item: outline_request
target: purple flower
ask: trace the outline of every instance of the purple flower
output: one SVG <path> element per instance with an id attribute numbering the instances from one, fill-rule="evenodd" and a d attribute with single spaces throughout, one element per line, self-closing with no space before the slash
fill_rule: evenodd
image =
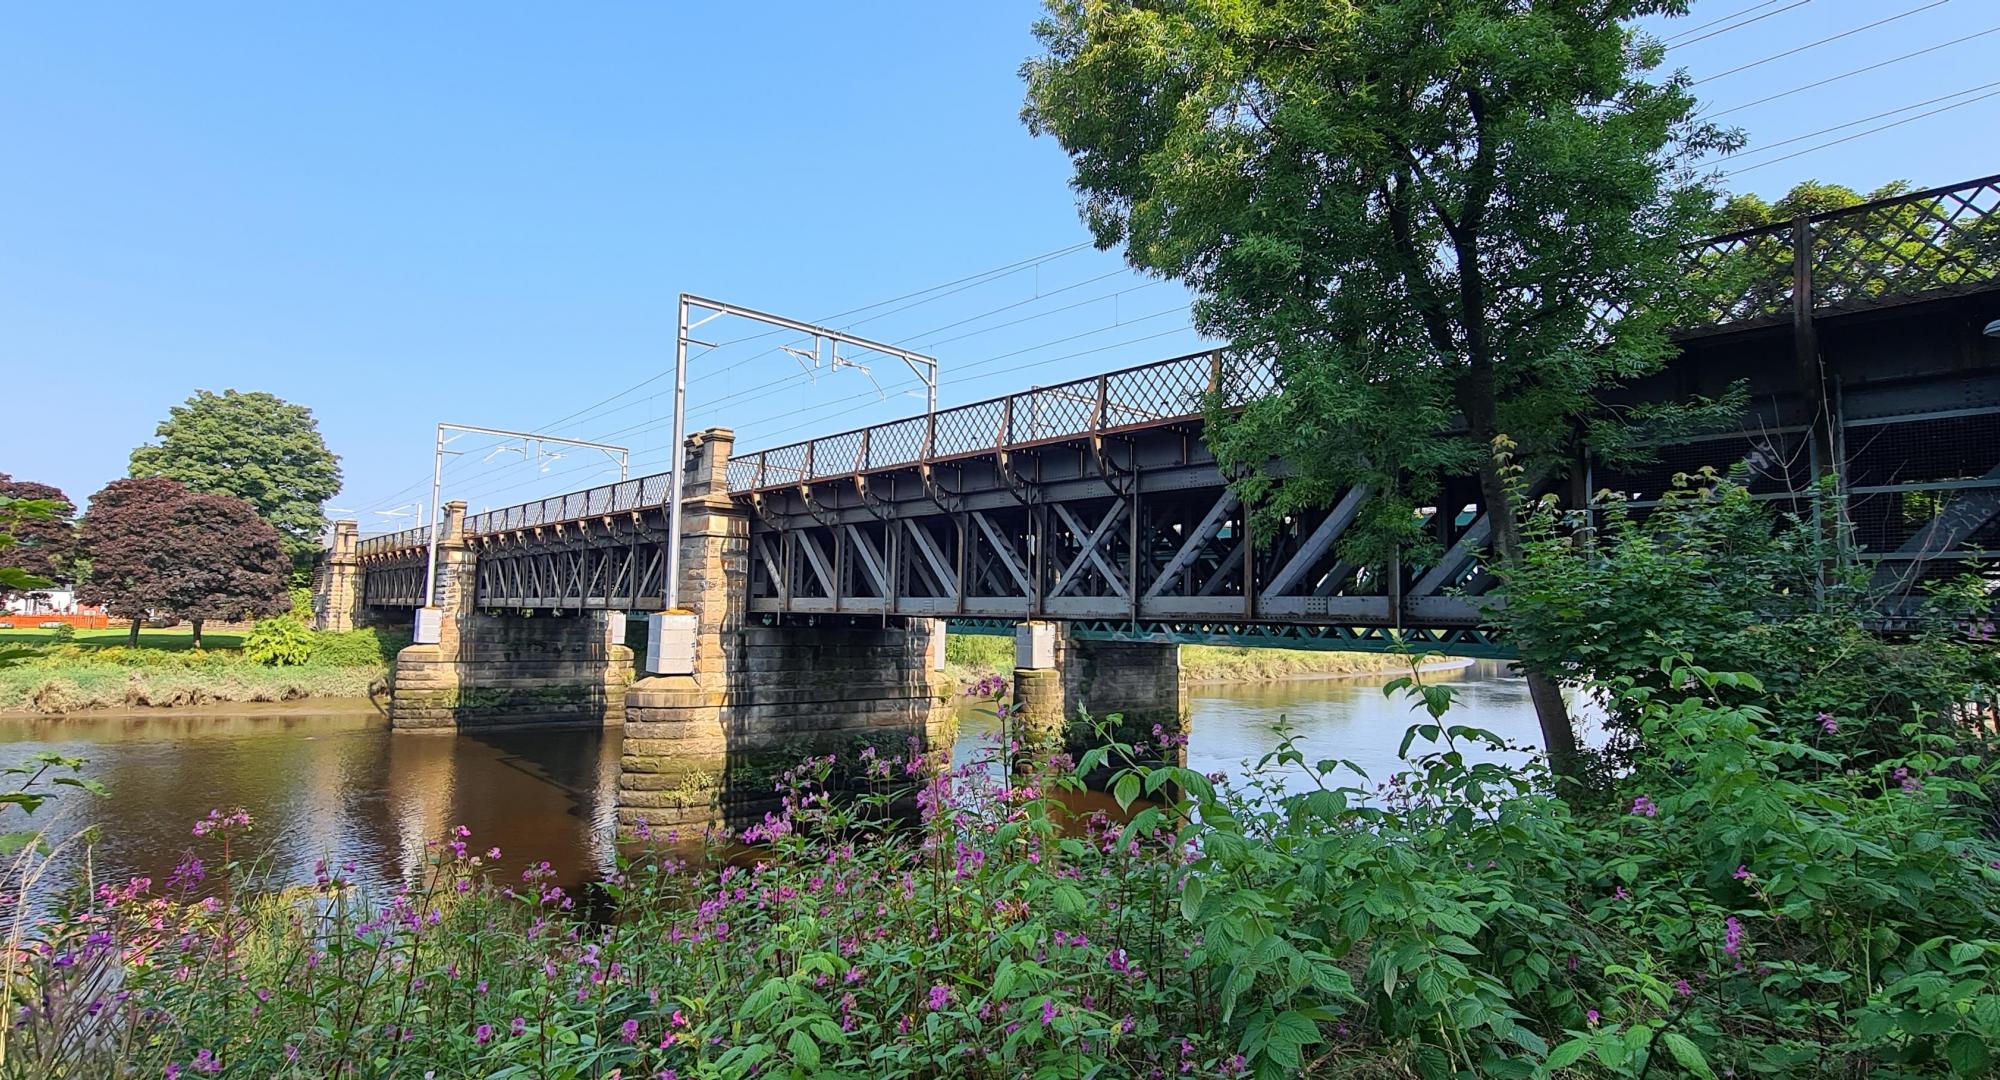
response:
<path id="1" fill-rule="evenodd" d="M 1650 818 L 1656 817 L 1658 813 L 1658 807 L 1648 795 L 1640 795 L 1634 799 L 1630 813 Z"/>
<path id="2" fill-rule="evenodd" d="M 487 1023 L 481 1023 L 475 1030 L 475 1042 L 478 1044 L 484 1044 L 490 1042 L 493 1037 L 493 1029 L 491 1024 Z"/>
<path id="3" fill-rule="evenodd" d="M 639 1025 L 637 1019 L 626 1019 L 621 1026 L 621 1040 L 628 1043 L 636 1041 L 638 1033 Z"/>
<path id="4" fill-rule="evenodd" d="M 942 1009 L 951 1001 L 952 992 L 950 987 L 942 984 L 931 986 L 928 997 L 928 1006 L 931 1011 L 937 1011 Z"/>
<path id="5" fill-rule="evenodd" d="M 1673 987 L 1676 994 L 1683 997 L 1691 996 L 1693 992 L 1692 988 L 1685 978 L 1676 980 Z"/>
<path id="6" fill-rule="evenodd" d="M 1747 865 L 1740 864 L 1731 875 L 1738 880 L 1748 880 L 1756 876 L 1747 869 Z"/>
<path id="7" fill-rule="evenodd" d="M 1052 1024 L 1057 1015 L 1057 1009 L 1052 999 L 1045 999 L 1041 1012 L 1041 1023 L 1046 1026 Z"/>
<path id="8" fill-rule="evenodd" d="M 1727 917 L 1725 921 L 1725 952 L 1732 956 L 1739 955 L 1744 936 L 1744 929 L 1738 918 L 1732 915 Z"/>
<path id="9" fill-rule="evenodd" d="M 510 1033 L 515 1036 L 519 1036 L 525 1033 L 526 1026 L 525 1017 L 517 1016 L 512 1019 L 510 1026 Z"/>
<path id="10" fill-rule="evenodd" d="M 1600 1012 L 1594 1008 L 1586 1010 L 1586 1019 L 1589 1026 L 1594 1027 L 1598 1026 L 1601 1016 Z"/>
<path id="11" fill-rule="evenodd" d="M 1823 732 L 1830 735 L 1838 732 L 1838 724 L 1835 718 L 1829 713 L 1823 711 L 1818 714 L 1816 719 Z"/>

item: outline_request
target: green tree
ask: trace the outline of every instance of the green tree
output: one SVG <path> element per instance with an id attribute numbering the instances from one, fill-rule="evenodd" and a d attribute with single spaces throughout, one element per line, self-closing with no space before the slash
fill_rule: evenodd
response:
<path id="1" fill-rule="evenodd" d="M 1649 79 L 1663 49 L 1625 26 L 1634 17 L 1684 11 L 1683 0 L 1266 0 L 1052 0 L 1035 33 L 1048 51 L 1024 65 L 1029 129 L 1053 135 L 1071 155 L 1081 211 L 1103 248 L 1122 244 L 1131 264 L 1186 283 L 1202 331 L 1231 342 L 1229 370 L 1276 368 L 1282 392 L 1212 416 L 1210 442 L 1271 538 L 1294 511 L 1325 504 L 1356 483 L 1378 494 L 1342 552 L 1364 566 L 1434 550 L 1418 512 L 1450 477 L 1476 474 L 1499 559 L 1518 559 L 1514 498 L 1495 454 L 1496 440 L 1512 440 L 1533 478 L 1564 468 L 1597 389 L 1656 368 L 1669 353 L 1681 246 L 1712 220 L 1713 193 L 1690 167 L 1695 156 L 1734 145 L 1734 135 L 1697 121 L 1685 76 Z M 1569 772 L 1575 740 L 1554 682 L 1529 672 L 1552 764 Z"/>
<path id="2" fill-rule="evenodd" d="M 201 391 L 179 406 L 156 428 L 157 443 L 138 446 L 131 455 L 130 472 L 133 477 L 167 477 L 197 492 L 231 495 L 249 502 L 283 537 L 285 549 L 296 567 L 308 565 L 319 548 L 326 521 L 322 507 L 341 487 L 338 457 L 329 451 L 310 410 L 265 392 Z"/>

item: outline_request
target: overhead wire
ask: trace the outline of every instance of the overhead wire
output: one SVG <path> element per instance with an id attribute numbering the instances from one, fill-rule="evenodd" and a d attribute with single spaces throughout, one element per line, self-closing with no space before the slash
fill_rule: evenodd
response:
<path id="1" fill-rule="evenodd" d="M 1833 146 L 1842 144 L 1983 100 L 2000 95 L 2000 88 L 1978 96 L 1956 102 L 1869 129 L 1740 168 L 1728 170 L 1727 175 L 1738 175 L 1784 161 L 1789 160 Z"/>
<path id="2" fill-rule="evenodd" d="M 1837 131 L 1981 91 L 2000 87 L 2000 79 L 1856 119 L 1774 142 L 1762 144 L 1718 156 L 1714 160 L 1719 161 L 1760 154 L 1766 151 L 1801 142 Z"/>
<path id="3" fill-rule="evenodd" d="M 954 286 L 982 284 L 1074 253 L 1092 246 L 1090 241 L 1082 241 L 886 299 L 850 308 L 819 319 L 823 323 L 934 293 L 927 302 L 962 291 Z M 575 411 L 543 427 L 552 433 L 600 407 L 658 380 L 671 372 L 668 368 L 591 405 Z M 378 500 L 361 500 L 370 503 L 386 503 L 418 490 L 430 481 L 425 476 Z M 781 328 L 719 342 L 708 352 L 739 343 L 785 333 Z M 456 458 L 446 464 L 446 468 L 457 466 L 462 459 Z M 920 305 L 913 303 L 897 310 L 906 310 Z"/>
<path id="4" fill-rule="evenodd" d="M 1783 1 L 1781 0 L 1759 0 L 1759 2 L 1682 30 L 1678 33 L 1663 40 L 1669 43 L 1707 28 Z"/>
<path id="5" fill-rule="evenodd" d="M 1808 90 L 1815 89 L 1844 79 L 1938 51 L 1951 46 L 2000 32 L 2000 24 L 1989 28 L 1873 63 L 1746 102 L 1704 114 L 1703 119 L 1710 119 L 1771 102 Z"/>
<path id="6" fill-rule="evenodd" d="M 1193 328 L 1191 323 L 1148 334 L 987 372 L 978 378 L 985 379 L 1042 367 L 1083 356 L 1096 354 L 1182 332 Z M 759 433 L 766 438 L 773 438 L 810 427 L 823 421 L 821 414 L 876 395 L 872 389 L 785 413 L 782 418 L 810 417 L 780 428 Z M 592 471 L 602 467 L 596 464 L 468 493 L 460 497 L 479 498 L 517 489 L 543 479 Z M 1069 340 L 1081 335 L 1073 335 L 1032 348 L 996 355 L 956 369 L 962 371 Z M 652 454 L 657 461 L 663 453 L 670 460 L 672 449 L 662 444 L 638 449 L 635 454 Z M 905 379 L 888 383 L 883 389 L 896 389 L 923 385 L 919 380 Z M 1144 319 L 1136 319 L 1102 329 L 1115 329 L 1119 325 L 1130 325 Z M 635 462 L 647 459 L 635 456 Z M 954 406 L 940 407 L 941 412 Z"/>
<path id="7" fill-rule="evenodd" d="M 1687 85 L 1696 86 L 1735 74 L 1839 40 L 1943 5 L 1953 0 L 1930 0 L 1930 2 L 1884 18 L 1825 37 L 1692 81 Z"/>
<path id="8" fill-rule="evenodd" d="M 1080 287 L 1122 274 L 1124 270 L 1116 270 L 1042 293 L 1036 297 L 1007 304 L 888 342 L 901 347 L 915 347 L 924 339 L 945 330 L 983 319 L 999 313 L 1050 298 Z M 962 334 L 923 343 L 925 348 L 971 338 L 1000 329 L 1037 320 L 1164 284 L 1163 279 L 1141 285 L 1099 294 L 1076 302 Z M 750 392 L 787 386 L 811 377 L 810 372 L 794 372 L 784 377 L 758 384 L 733 394 L 728 400 L 741 398 Z M 667 396 L 672 391 L 663 391 L 597 414 L 598 419 Z M 732 368 L 714 368 L 688 380 L 691 387 L 731 372 Z M 614 437 L 628 428 L 593 436 L 594 440 Z M 738 363 L 747 363 L 763 353 L 740 359 Z"/>
<path id="9" fill-rule="evenodd" d="M 814 320 L 822 324 L 875 308 L 934 293 L 940 294 L 922 302 L 928 302 L 954 293 L 938 292 L 956 286 L 972 287 L 1075 252 L 1091 245 L 1087 241 L 1073 244 L 918 290 L 880 301 L 852 308 Z M 571 413 L 546 426 L 554 428 L 671 373 L 669 368 L 597 403 Z M 718 343 L 711 348 L 718 349 L 760 338 L 786 333 L 783 329 L 774 329 Z"/>
<path id="10" fill-rule="evenodd" d="M 1683 40 L 1675 39 L 1667 44 L 1665 51 L 1668 52 L 1714 38 L 1805 5 L 1813 0 L 1795 0 L 1785 6 L 1699 36 Z M 1692 28 L 1696 31 L 1702 27 Z"/>

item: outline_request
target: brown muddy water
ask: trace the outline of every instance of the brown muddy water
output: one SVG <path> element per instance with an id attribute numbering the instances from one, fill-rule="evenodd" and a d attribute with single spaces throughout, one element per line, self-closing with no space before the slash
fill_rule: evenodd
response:
<path id="1" fill-rule="evenodd" d="M 58 837 L 94 822 L 100 837 L 86 859 L 78 847 L 65 852 L 36 892 L 46 895 L 51 884 L 116 881 L 143 874 L 162 884 L 195 843 L 190 824 L 213 808 L 245 807 L 257 822 L 252 844 L 281 883 L 310 882 L 320 858 L 353 865 L 356 880 L 386 887 L 419 873 L 426 845 L 460 823 L 470 827 L 477 848 L 501 847 L 503 873 L 546 859 L 566 884 L 592 880 L 610 868 L 616 852 L 612 840 L 621 737 L 617 730 L 392 736 L 385 720 L 372 714 L 314 715 L 307 701 L 292 715 L 178 713 L 138 717 L 0 718 L 0 767 L 42 750 L 88 759 L 85 773 L 110 789 L 105 799 L 64 791 L 32 819 Z M 1407 699 L 1384 697 L 1382 678 L 1308 680 L 1190 687 L 1190 767 L 1234 776 L 1277 744 L 1273 728 L 1283 717 L 1308 761 L 1336 757 L 1354 760 L 1377 782 L 1394 772 L 1403 732 L 1416 717 Z M 1521 744 L 1538 741 L 1525 685 L 1496 663 L 1427 676 L 1458 687 L 1461 702 L 1451 721 L 1480 726 Z M 999 726 L 987 705 L 966 704 L 954 757 L 961 765 L 991 751 Z M 9 809 L 0 824 L 20 828 L 21 814 Z"/>

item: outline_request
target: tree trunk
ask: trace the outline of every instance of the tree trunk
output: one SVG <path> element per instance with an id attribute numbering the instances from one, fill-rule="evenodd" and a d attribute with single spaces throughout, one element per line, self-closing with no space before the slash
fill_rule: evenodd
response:
<path id="1" fill-rule="evenodd" d="M 128 636 L 128 647 L 137 649 L 139 643 L 139 637 L 143 618 L 135 615 L 131 618 Z"/>
<path id="2" fill-rule="evenodd" d="M 198 650 L 202 648 L 202 629 L 203 621 L 199 618 L 190 620 L 192 635 L 192 648 Z"/>
<path id="3" fill-rule="evenodd" d="M 1559 780 L 1575 782 L 1581 779 L 1581 766 L 1574 729 L 1558 683 L 1549 675 L 1524 667 L 1527 685 L 1536 713 L 1551 771 Z M 1515 506 L 1498 463 L 1490 455 L 1482 460 L 1479 472 L 1480 488 L 1490 524 L 1493 551 L 1504 568 L 1519 565 L 1521 553 Z"/>

